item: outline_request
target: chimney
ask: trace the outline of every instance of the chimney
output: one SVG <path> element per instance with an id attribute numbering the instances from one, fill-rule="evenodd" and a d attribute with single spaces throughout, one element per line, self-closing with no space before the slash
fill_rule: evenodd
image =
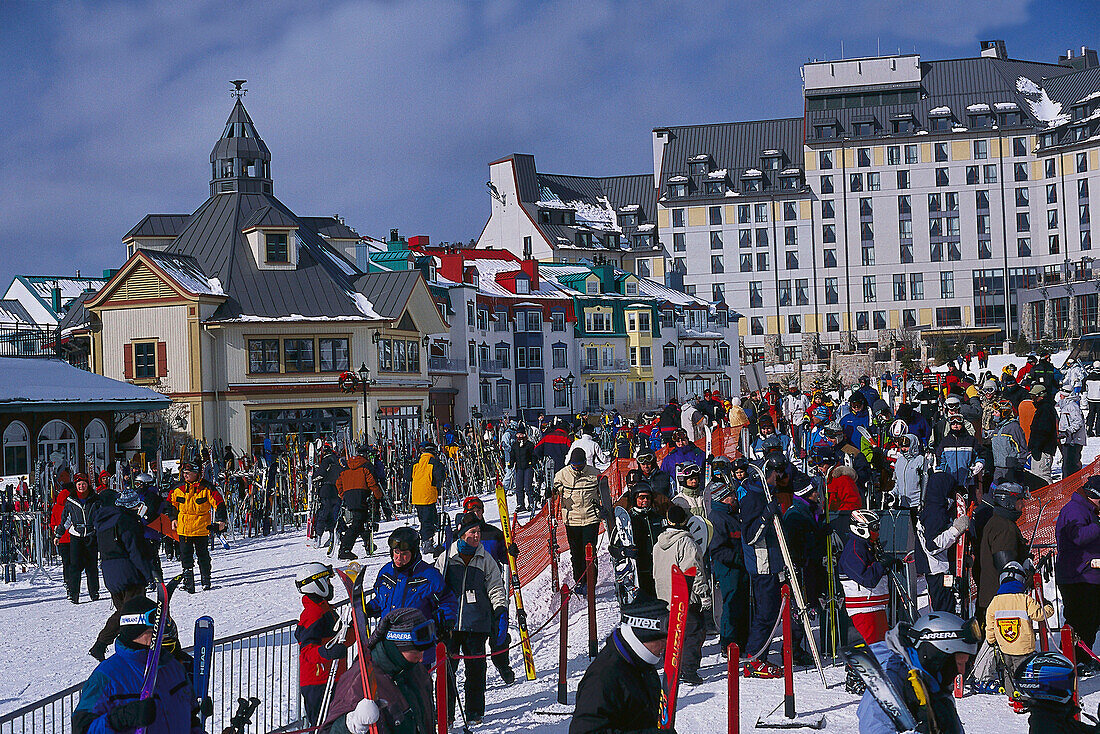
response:
<path id="1" fill-rule="evenodd" d="M 447 248 L 436 256 L 439 258 L 440 265 L 437 269 L 437 273 L 447 279 L 459 283 L 463 282 L 464 261 L 461 252 L 451 248 Z"/>
<path id="2" fill-rule="evenodd" d="M 425 235 L 421 235 L 419 236 L 414 236 L 409 238 L 408 243 L 410 249 L 426 248 L 430 246 L 430 237 Z"/>
<path id="3" fill-rule="evenodd" d="M 1068 49 L 1064 55 L 1060 55 L 1058 61 L 1059 65 L 1065 66 L 1078 71 L 1099 66 L 1096 50 L 1081 46 L 1079 54 L 1075 54 L 1074 49 Z"/>
<path id="4" fill-rule="evenodd" d="M 81 277 L 79 269 L 76 269 L 75 274 L 75 278 L 79 279 Z"/>
<path id="5" fill-rule="evenodd" d="M 981 52 L 981 56 L 987 58 L 1008 59 L 1005 41 L 1000 39 L 980 41 Z"/>
<path id="6" fill-rule="evenodd" d="M 395 242 L 399 241 L 399 230 L 395 228 L 390 230 L 389 242 Z"/>
<path id="7" fill-rule="evenodd" d="M 531 291 L 535 291 L 539 289 L 539 272 L 538 261 L 533 259 L 525 259 L 521 261 L 520 268 L 529 278 Z"/>
<path id="8" fill-rule="evenodd" d="M 51 290 L 51 306 L 53 311 L 59 314 L 61 311 L 61 291 L 59 287 L 55 285 Z"/>

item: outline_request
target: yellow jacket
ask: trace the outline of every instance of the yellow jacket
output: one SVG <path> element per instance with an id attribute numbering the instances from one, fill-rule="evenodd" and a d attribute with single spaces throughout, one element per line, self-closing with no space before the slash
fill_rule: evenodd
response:
<path id="1" fill-rule="evenodd" d="M 414 505 L 432 505 L 438 501 L 439 490 L 444 480 L 445 474 L 445 469 L 440 458 L 430 451 L 424 451 L 413 467 L 410 492 L 410 502 Z"/>
<path id="2" fill-rule="evenodd" d="M 1035 635 L 1032 621 L 1043 621 L 1054 614 L 1053 606 L 1049 603 L 1043 608 L 1030 594 L 1022 593 L 1000 593 L 993 597 L 986 614 L 986 639 L 989 644 L 996 645 L 1004 655 L 1026 655 L 1035 651 Z"/>
<path id="3" fill-rule="evenodd" d="M 203 480 L 192 483 L 183 483 L 173 489 L 169 496 L 169 501 L 178 511 L 176 532 L 181 536 L 200 537 L 209 535 L 208 527 L 214 520 L 225 522 L 224 502 L 219 492 Z"/>

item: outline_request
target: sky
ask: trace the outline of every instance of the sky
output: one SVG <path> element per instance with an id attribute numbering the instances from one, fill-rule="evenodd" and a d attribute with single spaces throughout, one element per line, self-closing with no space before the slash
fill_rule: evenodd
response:
<path id="1" fill-rule="evenodd" d="M 927 59 L 977 56 L 981 39 L 1003 38 L 1011 57 L 1054 62 L 1066 49 L 1100 45 L 1100 15 L 1093 0 L 853 1 L 787 0 L 783 3 L 718 0 L 478 0 L 243 2 L 161 0 L 95 3 L 3 0 L 0 9 L 0 289 L 16 274 L 97 274 L 124 261 L 123 235 L 147 213 L 191 213 L 209 196 L 209 154 L 231 110 L 230 79 L 247 78 L 245 105 L 271 152 L 275 195 L 300 216 L 340 215 L 360 233 L 383 238 L 391 228 L 441 241 L 465 241 L 478 235 L 489 213 L 488 162 L 514 152 L 534 154 L 541 171 L 600 176 L 652 172 L 651 129 L 658 126 L 801 115 L 801 64 L 809 60 L 916 51 Z"/>

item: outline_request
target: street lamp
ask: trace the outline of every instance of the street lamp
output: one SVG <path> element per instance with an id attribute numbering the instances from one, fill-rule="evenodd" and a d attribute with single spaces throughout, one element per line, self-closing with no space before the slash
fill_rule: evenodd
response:
<path id="1" fill-rule="evenodd" d="M 364 437 L 369 443 L 369 419 L 370 415 L 368 399 L 368 385 L 370 382 L 370 371 L 363 361 L 359 370 L 357 371 L 363 391 L 364 411 Z"/>
<path id="2" fill-rule="evenodd" d="M 573 386 L 575 381 L 575 377 L 572 372 L 569 372 L 565 379 L 566 390 L 568 391 L 569 409 L 571 419 L 573 415 Z"/>

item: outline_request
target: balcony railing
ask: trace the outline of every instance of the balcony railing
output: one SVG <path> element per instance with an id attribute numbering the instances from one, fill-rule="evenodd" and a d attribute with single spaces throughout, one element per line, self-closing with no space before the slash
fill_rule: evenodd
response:
<path id="1" fill-rule="evenodd" d="M 584 362 L 580 365 L 582 374 L 593 373 L 618 373 L 630 371 L 626 359 L 614 359 L 612 360 L 604 360 L 596 362 Z"/>
<path id="2" fill-rule="evenodd" d="M 490 374 L 501 374 L 504 365 L 503 360 L 489 359 L 479 361 L 479 368 L 480 372 Z"/>
<path id="3" fill-rule="evenodd" d="M 719 364 L 718 361 L 710 358 L 686 357 L 680 361 L 680 372 L 720 372 L 724 370 L 726 365 Z"/>
<path id="4" fill-rule="evenodd" d="M 429 359 L 428 367 L 429 373 L 448 373 L 461 374 L 467 371 L 466 361 L 462 359 L 457 359 L 446 357 L 431 356 Z"/>

